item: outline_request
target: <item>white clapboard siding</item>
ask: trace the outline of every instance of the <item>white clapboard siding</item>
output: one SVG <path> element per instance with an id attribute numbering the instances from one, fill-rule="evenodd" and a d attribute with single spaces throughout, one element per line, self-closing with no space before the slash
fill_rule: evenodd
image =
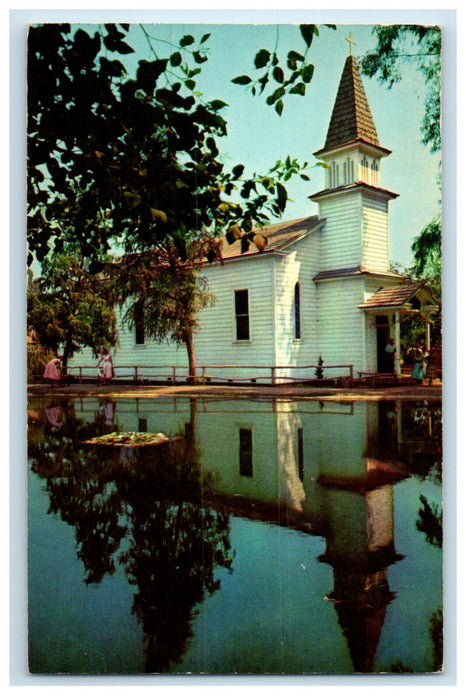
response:
<path id="1" fill-rule="evenodd" d="M 273 257 L 268 255 L 245 258 L 211 266 L 204 271 L 210 290 L 215 296 L 215 305 L 204 309 L 199 313 L 199 328 L 195 340 L 196 358 L 198 365 L 234 364 L 239 365 L 274 365 L 275 353 L 274 348 Z M 250 340 L 236 340 L 235 291 L 248 289 Z"/>
<path id="2" fill-rule="evenodd" d="M 326 219 L 326 224 L 320 235 L 321 244 L 320 249 L 320 270 L 347 268 L 361 264 L 362 253 L 361 238 L 362 217 L 361 212 L 361 194 L 357 191 L 326 199 L 320 201 L 320 217 Z"/>
<path id="3" fill-rule="evenodd" d="M 362 239 L 363 243 L 362 260 L 362 265 L 368 269 L 379 270 L 388 270 L 389 266 L 388 216 L 388 202 L 372 198 L 364 197 L 362 213 L 363 219 Z"/>
<path id="4" fill-rule="evenodd" d="M 365 349 L 363 340 L 365 319 L 364 312 L 357 306 L 363 302 L 363 281 L 360 277 L 330 280 L 318 284 L 318 307 L 319 351 L 324 361 L 324 365 L 345 364 L 353 364 L 355 372 L 364 367 L 364 361 Z"/>
<path id="5" fill-rule="evenodd" d="M 275 364 L 274 325 L 272 271 L 273 259 L 265 254 L 262 258 L 250 258 L 227 262 L 223 265 L 216 264 L 205 268 L 203 274 L 215 299 L 213 304 L 201 310 L 198 317 L 198 327 L 194 340 L 197 365 L 265 365 L 269 367 Z M 117 377 L 127 371 L 118 367 L 164 366 L 168 368 L 174 366 L 187 368 L 187 354 L 185 346 L 166 341 L 156 342 L 147 338 L 144 345 L 136 345 L 134 332 L 123 325 L 120 312 L 118 316 L 119 344 L 113 353 Z M 249 295 L 250 341 L 236 341 L 235 302 L 235 290 L 247 289 Z M 73 358 L 73 364 L 96 364 L 89 350 L 85 349 Z M 244 376 L 255 376 L 257 372 L 245 369 Z M 222 376 L 222 371 L 212 370 L 209 374 Z M 263 374 L 270 376 L 270 372 L 264 369 Z"/>
<path id="6" fill-rule="evenodd" d="M 318 260 L 319 240 L 320 232 L 297 243 L 288 249 L 288 256 L 277 261 L 274 278 L 275 304 L 276 364 L 280 366 L 301 366 L 318 363 L 318 344 L 316 316 L 317 300 L 317 289 L 313 279 L 318 271 Z M 294 306 L 295 292 L 295 286 L 298 281 L 300 286 L 300 339 L 295 339 L 295 310 Z"/>

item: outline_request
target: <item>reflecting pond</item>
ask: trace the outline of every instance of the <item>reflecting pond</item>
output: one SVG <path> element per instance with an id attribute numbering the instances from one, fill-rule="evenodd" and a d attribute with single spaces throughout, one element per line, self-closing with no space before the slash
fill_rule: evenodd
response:
<path id="1" fill-rule="evenodd" d="M 442 521 L 441 404 L 423 402 L 359 402 L 266 400 L 128 399 L 107 402 L 94 398 L 60 400 L 52 395 L 31 398 L 28 407 L 28 522 L 29 672 L 45 674 L 303 674 L 420 673 L 440 671 L 442 664 Z M 168 439 L 156 446 L 94 445 L 85 441 L 117 431 L 164 434 Z"/>

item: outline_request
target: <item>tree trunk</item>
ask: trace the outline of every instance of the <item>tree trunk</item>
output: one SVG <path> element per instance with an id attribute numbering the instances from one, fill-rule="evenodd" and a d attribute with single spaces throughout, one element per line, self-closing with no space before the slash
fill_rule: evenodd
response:
<path id="1" fill-rule="evenodd" d="M 196 370 L 196 363 L 194 347 L 194 340 L 192 331 L 187 331 L 185 335 L 185 340 L 188 356 L 189 380 L 190 383 L 197 383 Z"/>
<path id="2" fill-rule="evenodd" d="M 67 367 L 68 361 L 71 355 L 72 349 L 72 337 L 68 336 L 66 339 L 63 351 L 61 363 L 62 365 L 62 370 L 65 375 L 67 372 Z"/>

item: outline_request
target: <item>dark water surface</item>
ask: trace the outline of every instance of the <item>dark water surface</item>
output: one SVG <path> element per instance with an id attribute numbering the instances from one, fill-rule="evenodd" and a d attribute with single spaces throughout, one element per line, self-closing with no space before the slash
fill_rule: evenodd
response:
<path id="1" fill-rule="evenodd" d="M 441 404 L 421 402 L 254 401 L 167 399 L 123 399 L 113 402 L 90 399 L 57 400 L 53 395 L 29 400 L 29 489 L 28 516 L 29 668 L 31 673 L 108 674 L 296 674 L 421 673 L 438 671 L 442 664 L 442 523 Z M 156 447 L 106 447 L 83 444 L 86 439 L 116 431 L 158 432 L 174 439 Z"/>

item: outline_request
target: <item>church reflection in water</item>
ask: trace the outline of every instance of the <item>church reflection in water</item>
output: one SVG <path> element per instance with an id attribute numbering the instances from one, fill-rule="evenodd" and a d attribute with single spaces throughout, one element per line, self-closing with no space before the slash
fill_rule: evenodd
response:
<path id="1" fill-rule="evenodd" d="M 46 479 L 52 509 L 76 528 L 77 551 L 86 568 L 87 582 L 97 582 L 114 571 L 117 551 L 136 590 L 133 607 L 144 631 L 145 672 L 166 672 L 182 659 L 192 632 L 193 607 L 219 586 L 214 567 L 230 567 L 234 557 L 229 539 L 229 523 L 232 516 L 251 518 L 324 538 L 325 550 L 317 559 L 333 569 L 333 587 L 325 597 L 335 608 L 355 672 L 371 672 L 387 609 L 397 592 L 391 591 L 387 574 L 391 566 L 405 555 L 396 549 L 394 487 L 414 473 L 425 477 L 434 468 L 441 479 L 441 420 L 439 404 L 380 402 L 250 401 L 146 400 L 97 403 L 89 401 L 31 406 L 29 447 L 35 473 Z M 83 445 L 84 438 L 117 430 L 158 432 L 184 438 L 154 449 L 89 448 Z M 439 520 L 423 520 L 427 536 L 438 537 Z M 122 553 L 121 549 L 130 534 L 131 546 Z"/>

